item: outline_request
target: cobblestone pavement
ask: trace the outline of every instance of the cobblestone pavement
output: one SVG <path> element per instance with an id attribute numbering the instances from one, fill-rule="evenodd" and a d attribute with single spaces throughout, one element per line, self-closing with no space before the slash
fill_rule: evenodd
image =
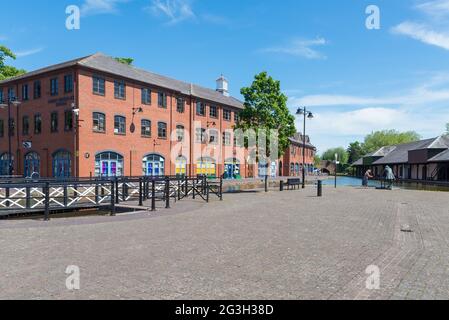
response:
<path id="1" fill-rule="evenodd" d="M 54 219 L 48 223 L 33 220 L 17 221 L 0 221 L 0 299 L 297 299 L 449 299 L 449 195 L 444 193 L 396 190 L 391 192 L 385 191 L 324 187 L 324 198 L 315 198 L 315 188 L 309 187 L 304 191 L 293 191 L 226 195 L 223 202 L 215 201 L 209 204 L 189 201 L 178 203 L 172 210 L 160 210 L 154 215 L 148 212 L 116 217 L 83 217 L 67 219 Z M 67 291 L 65 269 L 69 265 L 78 265 L 81 271 L 81 290 Z M 380 270 L 380 290 L 366 290 L 366 268 L 375 264 Z M 409 225 L 413 232 L 401 232 L 404 225 Z"/>

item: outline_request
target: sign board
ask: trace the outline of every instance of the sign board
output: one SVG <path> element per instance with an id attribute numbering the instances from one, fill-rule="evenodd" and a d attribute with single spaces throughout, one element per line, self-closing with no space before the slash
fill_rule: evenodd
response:
<path id="1" fill-rule="evenodd" d="M 24 141 L 22 144 L 25 149 L 31 149 L 32 147 L 32 142 L 30 141 Z"/>

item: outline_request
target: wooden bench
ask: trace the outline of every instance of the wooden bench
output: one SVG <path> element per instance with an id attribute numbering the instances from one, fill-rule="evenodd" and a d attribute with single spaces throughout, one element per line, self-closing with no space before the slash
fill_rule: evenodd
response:
<path id="1" fill-rule="evenodd" d="M 287 182 L 287 187 L 289 191 L 292 186 L 294 191 L 295 189 L 296 191 L 296 187 L 300 188 L 301 184 L 301 179 L 297 178 L 293 178 L 295 179 L 288 179 Z"/>

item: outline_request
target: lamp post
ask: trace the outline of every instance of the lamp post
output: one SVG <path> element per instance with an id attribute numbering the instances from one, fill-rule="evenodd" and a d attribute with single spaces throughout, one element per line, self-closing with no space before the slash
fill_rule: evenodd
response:
<path id="1" fill-rule="evenodd" d="M 313 113 L 309 111 L 308 111 L 306 107 L 299 107 L 297 111 L 296 115 L 303 115 L 304 119 L 303 126 L 304 130 L 303 131 L 303 148 L 302 152 L 303 154 L 302 173 L 302 188 L 305 189 L 305 157 L 306 137 L 306 119 L 313 119 L 314 117 Z"/>
<path id="2" fill-rule="evenodd" d="M 13 134 L 12 128 L 11 107 L 11 105 L 17 107 L 22 103 L 14 97 L 10 96 L 8 98 L 8 103 L 6 104 L 2 101 L 0 101 L 0 108 L 3 109 L 6 107 L 8 108 L 8 176 L 12 176 L 13 171 L 12 154 L 12 132 Z"/>
<path id="3" fill-rule="evenodd" d="M 334 183 L 335 181 L 334 185 L 335 183 L 335 188 L 337 188 L 337 170 L 339 162 L 338 159 L 338 153 L 335 153 L 335 179 Z"/>
<path id="4" fill-rule="evenodd" d="M 73 176 L 78 178 L 78 168 L 79 148 L 78 144 L 79 124 L 79 117 L 80 111 L 79 106 L 78 108 L 74 101 L 71 105 L 72 109 L 72 113 L 74 117 L 74 123 L 72 123 L 72 127 L 74 128 L 74 158 L 74 169 Z"/>

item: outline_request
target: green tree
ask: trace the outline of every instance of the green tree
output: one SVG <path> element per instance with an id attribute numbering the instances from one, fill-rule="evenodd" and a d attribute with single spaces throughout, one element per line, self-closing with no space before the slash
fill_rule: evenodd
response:
<path id="1" fill-rule="evenodd" d="M 6 65 L 6 59 L 11 59 L 15 60 L 16 59 L 16 55 L 8 48 L 2 45 L 0 45 L 0 80 L 3 80 L 16 76 L 26 73 L 26 71 L 22 69 L 18 69 L 12 66 Z"/>
<path id="2" fill-rule="evenodd" d="M 114 59 L 121 63 L 128 65 L 132 65 L 134 61 L 134 59 L 132 58 L 121 57 L 117 57 Z"/>
<path id="3" fill-rule="evenodd" d="M 321 157 L 319 155 L 315 155 L 314 158 L 314 165 L 315 167 L 319 167 L 321 164 Z"/>
<path id="4" fill-rule="evenodd" d="M 360 142 L 356 141 L 357 142 L 350 143 L 350 144 L 347 150 L 348 158 L 348 163 L 351 164 L 355 162 L 365 155 L 367 153 L 364 151 L 364 147 Z"/>
<path id="5" fill-rule="evenodd" d="M 417 141 L 421 139 L 420 135 L 414 131 L 400 132 L 396 130 L 384 130 L 380 131 L 374 132 L 366 136 L 363 144 L 364 150 L 367 153 L 373 152 L 384 146 L 389 146 Z"/>
<path id="6" fill-rule="evenodd" d="M 239 115 L 239 120 L 235 127 L 236 129 L 249 130 L 255 130 L 256 135 L 266 134 L 267 138 L 267 143 L 266 150 L 269 150 L 268 145 L 270 141 L 270 130 L 275 130 L 278 132 L 279 150 L 279 157 L 283 155 L 290 143 L 289 139 L 296 133 L 295 122 L 295 118 L 289 111 L 287 104 L 287 96 L 281 92 L 281 88 L 280 81 L 275 80 L 265 72 L 256 75 L 251 86 L 240 89 L 244 99 L 244 109 Z M 268 151 L 266 156 L 272 156 Z M 256 146 L 260 148 L 265 146 Z"/>
<path id="7" fill-rule="evenodd" d="M 346 150 L 342 147 L 337 147 L 339 148 L 335 148 L 329 149 L 323 153 L 322 157 L 322 160 L 333 161 L 335 160 L 335 154 L 338 154 L 338 161 L 342 164 L 347 164 L 348 162 L 348 154 Z"/>

